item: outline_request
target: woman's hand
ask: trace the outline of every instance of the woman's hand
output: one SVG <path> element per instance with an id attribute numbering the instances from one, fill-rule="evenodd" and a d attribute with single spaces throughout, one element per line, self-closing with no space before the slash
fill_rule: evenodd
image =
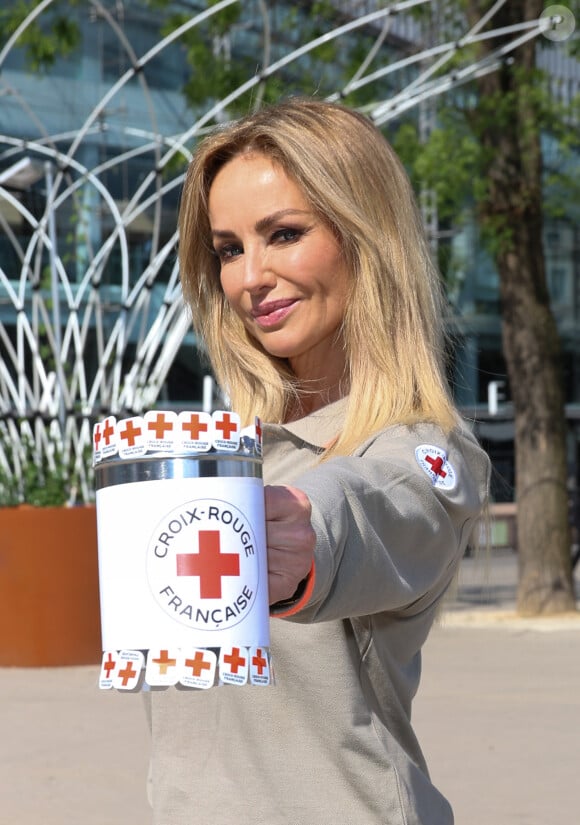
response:
<path id="1" fill-rule="evenodd" d="M 269 602 L 271 604 L 291 598 L 296 591 L 300 582 L 306 578 L 311 570 L 316 537 L 311 524 L 311 505 L 308 496 L 299 489 L 286 486 L 265 486 L 265 502 L 268 568 Z"/>

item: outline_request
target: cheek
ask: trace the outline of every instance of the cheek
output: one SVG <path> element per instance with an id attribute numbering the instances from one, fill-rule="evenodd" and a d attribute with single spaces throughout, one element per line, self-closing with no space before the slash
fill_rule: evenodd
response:
<path id="1" fill-rule="evenodd" d="M 240 294 L 240 290 L 236 288 L 236 279 L 232 277 L 226 271 L 225 275 L 222 270 L 220 273 L 219 278 L 222 290 L 227 301 L 230 305 L 235 306 L 239 300 Z"/>
<path id="2" fill-rule="evenodd" d="M 329 298 L 333 303 L 346 307 L 352 288 L 352 280 L 349 274 L 342 255 L 336 254 L 333 258 L 330 266 L 327 272 L 328 276 L 326 282 Z"/>
<path id="3" fill-rule="evenodd" d="M 236 286 L 238 280 L 230 277 L 220 277 L 220 282 L 227 307 L 229 307 L 232 313 L 240 318 L 245 327 L 249 326 L 247 314 L 243 306 L 243 291 Z"/>

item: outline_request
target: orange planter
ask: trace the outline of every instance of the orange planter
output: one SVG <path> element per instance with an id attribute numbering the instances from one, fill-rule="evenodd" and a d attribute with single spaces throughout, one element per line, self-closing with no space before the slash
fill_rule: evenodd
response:
<path id="1" fill-rule="evenodd" d="M 101 657 L 96 511 L 94 507 L 44 508 L 23 506 L 12 508 L 0 508 L 0 666 L 60 666 L 98 663 Z"/>

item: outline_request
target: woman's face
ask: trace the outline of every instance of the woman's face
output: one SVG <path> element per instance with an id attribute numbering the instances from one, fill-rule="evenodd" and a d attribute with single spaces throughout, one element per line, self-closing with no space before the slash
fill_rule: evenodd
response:
<path id="1" fill-rule="evenodd" d="M 339 243 L 334 234 L 314 213 L 298 185 L 264 155 L 254 153 L 235 157 L 220 169 L 212 184 L 209 194 L 209 215 L 215 250 L 220 262 L 220 280 L 227 299 L 250 333 L 271 355 L 287 359 L 299 380 L 320 380 L 319 389 L 336 386 L 343 375 L 345 360 L 340 331 L 347 299 L 349 278 Z"/>

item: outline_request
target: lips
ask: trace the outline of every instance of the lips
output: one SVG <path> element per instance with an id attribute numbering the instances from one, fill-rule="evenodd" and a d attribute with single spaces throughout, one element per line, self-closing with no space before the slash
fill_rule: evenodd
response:
<path id="1" fill-rule="evenodd" d="M 255 321 L 262 328 L 274 326 L 284 320 L 298 303 L 298 299 L 282 299 L 280 300 L 264 303 L 252 309 L 251 315 Z"/>

